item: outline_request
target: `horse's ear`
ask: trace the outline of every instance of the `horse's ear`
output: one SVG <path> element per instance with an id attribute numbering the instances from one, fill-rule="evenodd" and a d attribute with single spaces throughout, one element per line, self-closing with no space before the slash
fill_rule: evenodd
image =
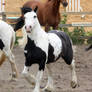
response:
<path id="1" fill-rule="evenodd" d="M 32 8 L 28 7 L 22 7 L 21 10 L 22 14 L 26 14 L 25 13 L 33 11 L 32 10 Z"/>
<path id="2" fill-rule="evenodd" d="M 38 8 L 38 6 L 36 6 L 34 10 L 34 12 L 37 12 Z"/>

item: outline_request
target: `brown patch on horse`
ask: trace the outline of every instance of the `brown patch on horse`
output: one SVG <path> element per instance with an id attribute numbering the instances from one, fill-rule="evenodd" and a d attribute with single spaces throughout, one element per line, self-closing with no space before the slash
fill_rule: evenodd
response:
<path id="1" fill-rule="evenodd" d="M 2 65 L 6 58 L 5 53 L 4 55 L 3 51 L 0 51 L 0 67 Z M 12 48 L 14 44 L 13 45 L 14 41 L 13 43 L 13 37 L 12 37 L 10 46 L 11 50 Z"/>
<path id="2" fill-rule="evenodd" d="M 10 47 L 10 49 L 12 49 L 14 44 L 13 40 L 14 41 L 13 36 L 12 35 L 12 37 Z"/>
<path id="3" fill-rule="evenodd" d="M 1 51 L 0 52 L 1 56 L 0 57 L 0 67 L 2 65 L 6 58 L 5 54 Z"/>

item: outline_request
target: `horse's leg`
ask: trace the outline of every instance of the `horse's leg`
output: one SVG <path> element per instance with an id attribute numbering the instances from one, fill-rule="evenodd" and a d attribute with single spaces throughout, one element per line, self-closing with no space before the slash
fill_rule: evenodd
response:
<path id="1" fill-rule="evenodd" d="M 58 25 L 56 25 L 54 26 L 53 27 L 54 30 L 58 29 Z"/>
<path id="2" fill-rule="evenodd" d="M 71 67 L 70 67 L 72 71 L 72 79 L 71 84 L 72 88 L 75 88 L 77 85 L 77 77 L 75 69 L 75 60 L 73 58 L 71 65 Z"/>
<path id="3" fill-rule="evenodd" d="M 50 29 L 50 27 L 47 23 L 45 26 L 45 30 L 47 33 Z"/>
<path id="4" fill-rule="evenodd" d="M 25 66 L 24 67 L 24 68 L 22 72 L 22 73 L 27 81 L 31 84 L 34 85 L 35 84 L 35 80 L 34 82 L 35 78 L 33 75 L 29 75 L 28 70 L 29 72 L 29 67 Z M 33 79 L 34 79 L 34 80 L 33 81 Z"/>
<path id="5" fill-rule="evenodd" d="M 5 54 L 10 62 L 12 70 L 12 79 L 16 79 L 18 77 L 18 73 L 17 68 L 15 63 L 15 59 L 12 52 L 11 51 L 10 49 L 9 51 L 5 51 L 4 50 Z"/>
<path id="6" fill-rule="evenodd" d="M 3 51 L 0 51 L 0 67 L 2 65 L 6 58 L 5 53 L 4 55 Z"/>
<path id="7" fill-rule="evenodd" d="M 35 87 L 33 92 L 40 92 L 40 85 L 42 78 L 43 74 L 43 70 L 39 70 L 36 77 L 36 81 L 34 82 L 36 82 Z"/>
<path id="8" fill-rule="evenodd" d="M 45 61 L 43 59 L 41 62 L 40 60 L 39 66 L 39 70 L 37 74 L 35 82 L 36 82 L 35 85 L 34 91 L 32 92 L 40 92 L 40 84 L 43 76 L 43 72 L 45 68 Z"/>
<path id="9" fill-rule="evenodd" d="M 49 91 L 53 91 L 54 89 L 54 85 L 52 77 L 51 64 L 47 64 L 46 67 L 47 65 L 48 75 L 48 81 L 46 86 L 43 90 Z"/>

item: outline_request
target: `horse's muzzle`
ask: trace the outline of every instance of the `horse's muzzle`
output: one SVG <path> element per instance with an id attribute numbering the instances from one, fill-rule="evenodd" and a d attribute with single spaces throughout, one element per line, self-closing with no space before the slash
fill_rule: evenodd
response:
<path id="1" fill-rule="evenodd" d="M 25 26 L 26 31 L 27 33 L 31 33 L 31 26 Z"/>

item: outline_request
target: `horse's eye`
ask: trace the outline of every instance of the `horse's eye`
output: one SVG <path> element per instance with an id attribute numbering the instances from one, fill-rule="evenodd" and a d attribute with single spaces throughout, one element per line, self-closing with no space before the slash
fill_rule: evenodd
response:
<path id="1" fill-rule="evenodd" d="M 37 16 L 34 16 L 35 19 Z"/>

